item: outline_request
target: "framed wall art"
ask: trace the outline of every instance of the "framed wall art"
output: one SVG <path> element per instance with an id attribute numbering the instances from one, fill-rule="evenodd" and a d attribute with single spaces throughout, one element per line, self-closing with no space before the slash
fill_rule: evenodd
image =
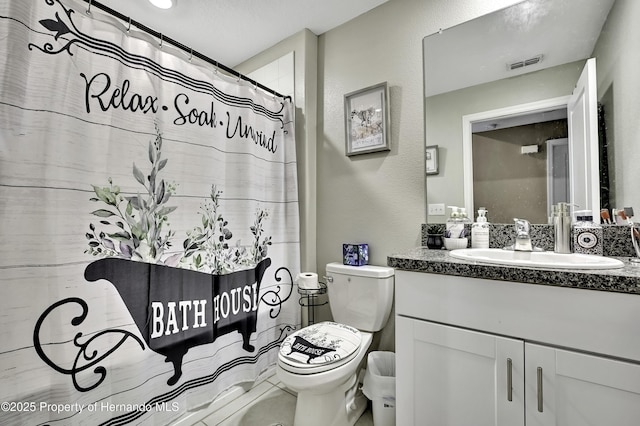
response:
<path id="1" fill-rule="evenodd" d="M 387 82 L 385 82 L 349 93 L 344 96 L 345 110 L 345 121 L 346 155 L 349 156 L 380 151 L 390 151 L 389 134 L 389 122 L 388 91 Z"/>
<path id="2" fill-rule="evenodd" d="M 438 145 L 432 145 L 430 146 L 426 146 L 425 158 L 426 164 L 426 175 L 435 175 L 439 173 L 438 166 Z"/>

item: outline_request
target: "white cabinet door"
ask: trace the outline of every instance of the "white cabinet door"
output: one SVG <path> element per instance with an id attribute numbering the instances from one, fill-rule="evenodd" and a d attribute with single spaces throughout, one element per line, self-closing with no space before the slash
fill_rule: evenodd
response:
<path id="1" fill-rule="evenodd" d="M 602 426 L 637 426 L 640 422 L 640 365 L 538 345 L 525 343 L 526 393 L 526 426 Z"/>
<path id="2" fill-rule="evenodd" d="M 513 426 L 524 425 L 524 342 L 399 316 L 396 319 L 396 371 L 397 379 L 396 412 L 398 425 L 451 426 L 494 426 L 498 425 Z"/>

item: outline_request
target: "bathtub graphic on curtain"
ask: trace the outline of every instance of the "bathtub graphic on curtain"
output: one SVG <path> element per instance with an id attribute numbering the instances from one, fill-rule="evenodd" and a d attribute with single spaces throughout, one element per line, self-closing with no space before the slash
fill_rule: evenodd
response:
<path id="1" fill-rule="evenodd" d="M 147 345 L 152 351 L 165 356 L 167 361 L 173 363 L 174 375 L 166 382 L 171 386 L 178 381 L 182 373 L 182 359 L 190 348 L 214 342 L 218 337 L 236 331 L 242 335 L 242 348 L 250 353 L 256 349 L 250 342 L 251 336 L 256 330 L 260 285 L 266 270 L 271 264 L 271 259 L 265 258 L 254 268 L 223 275 L 214 275 L 161 265 L 150 264 L 115 258 L 105 258 L 93 262 L 86 268 L 85 275 L 86 281 L 108 280 L 117 289 Z"/>
<path id="2" fill-rule="evenodd" d="M 133 178 L 145 191 L 126 197 L 110 177 L 108 186 L 92 185 L 95 197 L 90 199 L 100 207 L 91 213 L 100 221 L 90 223 L 86 238 L 89 243 L 85 253 L 102 258 L 90 263 L 83 274 L 88 283 L 106 279 L 116 288 L 149 350 L 165 356 L 175 372 L 166 382 L 171 386 L 176 384 L 182 375 L 182 359 L 191 348 L 215 342 L 218 337 L 234 332 L 242 335 L 242 348 L 248 352 L 256 351 L 250 340 L 257 327 L 258 309 L 260 304 L 271 306 L 276 314 L 292 293 L 292 285 L 286 295 L 272 290 L 260 296 L 261 282 L 272 262 L 266 255 L 272 238 L 264 233 L 264 225 L 269 213 L 258 209 L 253 225 L 249 227 L 254 240 L 250 247 L 228 243 L 234 237 L 221 210 L 221 190 L 212 184 L 210 197 L 200 208 L 201 223 L 188 232 L 181 251 L 171 254 L 171 239 L 175 234 L 166 224 L 169 217 L 178 207 L 168 205 L 175 190 L 160 176 L 168 161 L 162 157 L 162 135 L 156 126 L 156 136 L 148 145 L 149 170 L 145 173 L 133 162 Z M 65 370 L 50 359 L 42 348 L 39 335 L 43 323 L 55 308 L 67 303 L 79 303 L 86 313 L 88 307 L 82 299 L 67 299 L 53 305 L 38 318 L 34 334 L 34 346 L 40 357 L 50 366 L 60 372 L 72 375 L 76 390 L 87 391 L 99 386 L 106 374 L 90 386 L 80 386 L 74 375 L 105 359 L 129 337 L 145 348 L 138 336 L 123 330 L 111 329 L 106 332 L 121 335 L 121 340 L 101 356 L 87 355 L 88 343 L 76 344 L 80 352 L 88 362 Z M 281 267 L 277 272 L 285 271 L 293 283 L 290 271 Z"/>
<path id="3" fill-rule="evenodd" d="M 173 386 L 181 378 L 183 356 L 193 347 L 215 342 L 218 337 L 233 332 L 238 332 L 242 337 L 242 348 L 250 353 L 256 350 L 250 342 L 257 325 L 257 311 L 260 303 L 278 307 L 287 300 L 290 293 L 282 299 L 277 293 L 270 292 L 271 300 L 259 296 L 261 282 L 272 260 L 265 258 L 254 268 L 223 275 L 214 275 L 172 267 L 114 258 L 104 258 L 91 263 L 85 270 L 85 279 L 91 282 L 104 279 L 112 283 L 122 298 L 147 346 L 153 351 L 166 357 L 166 361 L 172 363 L 175 372 L 166 383 Z M 87 303 L 77 297 L 57 302 L 43 313 L 37 322 L 34 334 L 35 347 L 42 359 L 57 371 L 74 376 L 74 385 L 78 391 L 87 391 L 97 387 L 105 376 L 90 386 L 78 385 L 75 375 L 97 364 L 106 358 L 128 338 L 135 339 L 144 350 L 144 344 L 133 334 L 124 330 L 110 329 L 106 333 L 120 334 L 121 340 L 108 351 L 86 364 L 80 365 L 75 363 L 73 368 L 65 370 L 49 358 L 42 349 L 39 336 L 42 325 L 51 312 L 63 304 L 76 303 L 82 307 L 84 314 L 73 321 L 72 325 L 80 325 L 88 309 Z M 90 341 L 77 345 L 80 354 L 86 355 Z M 277 300 L 277 305 L 271 302 Z"/>

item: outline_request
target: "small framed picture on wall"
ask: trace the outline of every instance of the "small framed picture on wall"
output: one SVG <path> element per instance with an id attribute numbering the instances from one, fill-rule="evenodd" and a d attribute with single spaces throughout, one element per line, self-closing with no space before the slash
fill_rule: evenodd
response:
<path id="1" fill-rule="evenodd" d="M 439 173 L 438 166 L 438 145 L 432 145 L 426 147 L 425 159 L 426 163 L 426 175 L 435 175 Z"/>
<path id="2" fill-rule="evenodd" d="M 346 155 L 349 156 L 374 152 L 390 150 L 389 133 L 388 88 L 385 82 L 349 93 L 344 96 L 345 112 Z"/>

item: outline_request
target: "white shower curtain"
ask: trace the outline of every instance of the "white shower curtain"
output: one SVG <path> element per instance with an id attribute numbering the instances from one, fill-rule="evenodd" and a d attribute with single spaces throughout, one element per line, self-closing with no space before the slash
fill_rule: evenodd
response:
<path id="1" fill-rule="evenodd" d="M 166 424 L 238 383 L 255 381 L 276 362 L 279 343 L 299 324 L 299 307 L 291 278 L 299 272 L 299 232 L 295 148 L 292 103 L 217 73 L 214 67 L 199 63 L 153 39 L 121 30 L 95 9 L 86 15 L 87 4 L 73 0 L 11 0 L 0 3 L 0 377 L 0 424 L 59 425 Z"/>

